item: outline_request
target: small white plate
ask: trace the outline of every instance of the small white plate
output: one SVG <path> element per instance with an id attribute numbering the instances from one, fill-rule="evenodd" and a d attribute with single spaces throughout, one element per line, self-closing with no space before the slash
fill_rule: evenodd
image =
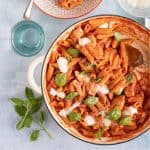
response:
<path id="1" fill-rule="evenodd" d="M 77 18 L 85 15 L 89 13 L 93 10 L 100 4 L 102 0 L 84 0 L 84 2 L 80 5 L 79 6 L 74 8 L 74 9 L 67 10 L 58 6 L 58 0 L 34 0 L 34 4 L 43 12 L 48 15 L 56 18 L 65 19 Z"/>

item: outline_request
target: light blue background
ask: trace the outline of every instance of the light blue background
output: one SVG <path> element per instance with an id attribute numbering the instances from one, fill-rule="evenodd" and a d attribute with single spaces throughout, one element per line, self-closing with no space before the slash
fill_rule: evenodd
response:
<path id="1" fill-rule="evenodd" d="M 103 150 L 150 150 L 150 131 L 141 136 L 127 143 L 117 145 L 109 146 L 99 146 L 90 144 L 80 141 L 69 135 L 60 128 L 48 115 L 46 108 L 42 108 L 47 112 L 47 116 L 48 116 L 46 125 L 49 129 L 54 137 L 54 140 L 49 140 L 46 135 L 42 133 L 38 141 L 31 143 L 28 139 L 29 134 L 31 133 L 31 129 L 24 129 L 18 132 L 15 128 L 15 124 L 18 119 L 18 117 L 14 112 L 12 105 L 9 101 L 9 98 L 15 96 L 23 96 L 23 91 L 25 86 L 28 85 L 27 78 L 27 70 L 29 65 L 32 60 L 41 55 L 45 55 L 50 45 L 53 41 L 64 29 L 80 19 L 66 20 L 60 20 L 49 17 L 45 15 L 35 8 L 33 10 L 32 19 L 42 25 L 46 34 L 46 41 L 45 46 L 41 52 L 37 55 L 33 57 L 27 58 L 20 56 L 14 52 L 11 48 L 10 43 L 10 32 L 11 28 L 14 24 L 22 19 L 22 15 L 25 8 L 29 0 L 0 0 L 0 150 L 30 150 L 34 149 L 39 150 L 43 149 L 44 150 L 94 150 L 98 149 Z M 113 0 L 103 0 L 102 4 L 94 11 L 85 17 L 100 14 L 116 14 L 125 16 L 132 17 L 127 15 L 124 11 L 119 8 Z M 40 71 L 37 71 L 37 78 L 40 84 Z M 135 18 L 138 22 L 143 23 L 143 20 Z M 33 128 L 37 127 L 34 124 Z"/>

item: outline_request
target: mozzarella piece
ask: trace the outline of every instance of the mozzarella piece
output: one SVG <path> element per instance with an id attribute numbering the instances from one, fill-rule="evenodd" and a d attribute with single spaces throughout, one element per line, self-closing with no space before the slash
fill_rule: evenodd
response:
<path id="1" fill-rule="evenodd" d="M 72 107 L 73 109 L 80 106 L 80 102 L 77 102 L 73 104 Z"/>
<path id="2" fill-rule="evenodd" d="M 70 111 L 66 109 L 62 109 L 59 113 L 60 116 L 65 117 L 70 113 Z"/>
<path id="3" fill-rule="evenodd" d="M 53 88 L 51 88 L 49 93 L 53 96 L 56 96 L 57 95 L 57 91 Z"/>
<path id="4" fill-rule="evenodd" d="M 101 85 L 96 85 L 96 90 L 99 94 L 99 92 L 104 94 L 108 94 L 109 93 L 109 89 L 108 89 L 107 85 L 99 86 Z"/>
<path id="5" fill-rule="evenodd" d="M 63 99 L 64 97 L 65 99 L 66 94 L 63 92 L 58 92 L 53 88 L 51 88 L 49 93 L 53 96 L 57 96 Z"/>
<path id="6" fill-rule="evenodd" d="M 85 37 L 79 39 L 79 44 L 80 46 L 84 46 L 91 42 L 89 38 Z"/>
<path id="7" fill-rule="evenodd" d="M 57 96 L 63 99 L 65 98 L 66 94 L 63 92 L 59 92 L 58 91 Z"/>
<path id="8" fill-rule="evenodd" d="M 62 73 L 66 73 L 68 70 L 68 60 L 64 57 L 59 57 L 57 60 L 58 67 L 59 69 Z"/>
<path id="9" fill-rule="evenodd" d="M 131 106 L 129 107 L 125 110 L 123 111 L 123 115 L 126 115 L 129 116 L 127 115 L 131 116 L 135 114 L 137 114 L 138 110 L 137 112 L 137 109 Z"/>
<path id="10" fill-rule="evenodd" d="M 62 109 L 59 113 L 60 116 L 65 117 L 74 109 L 80 106 L 80 102 L 78 102 L 74 103 L 69 109 Z"/>
<path id="11" fill-rule="evenodd" d="M 99 27 L 99 28 L 103 28 L 104 29 L 105 28 L 109 28 L 109 24 L 108 23 L 103 23 L 105 24 L 101 24 Z"/>
<path id="12" fill-rule="evenodd" d="M 91 126 L 95 124 L 95 120 L 93 116 L 89 115 L 88 115 L 84 118 L 84 122 L 85 122 L 87 126 Z"/>
<path id="13" fill-rule="evenodd" d="M 106 117 L 103 121 L 104 126 L 109 127 L 111 124 L 111 120 L 107 118 Z"/>

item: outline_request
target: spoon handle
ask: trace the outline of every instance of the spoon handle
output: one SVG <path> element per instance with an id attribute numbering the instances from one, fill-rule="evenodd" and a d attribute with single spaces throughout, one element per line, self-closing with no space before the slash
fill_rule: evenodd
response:
<path id="1" fill-rule="evenodd" d="M 31 13 L 34 0 L 31 0 L 29 4 L 25 10 L 25 11 L 23 15 L 23 17 L 25 20 L 29 20 L 31 16 Z"/>
<path id="2" fill-rule="evenodd" d="M 145 28 L 146 26 L 149 30 L 150 28 L 150 17 L 146 17 L 145 20 Z"/>

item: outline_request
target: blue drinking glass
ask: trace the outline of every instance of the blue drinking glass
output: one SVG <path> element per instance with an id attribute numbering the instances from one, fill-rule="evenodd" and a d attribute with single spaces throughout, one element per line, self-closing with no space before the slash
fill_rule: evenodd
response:
<path id="1" fill-rule="evenodd" d="M 18 23 L 12 28 L 11 41 L 13 49 L 18 53 L 23 56 L 32 56 L 40 52 L 44 45 L 45 39 L 44 31 L 43 31 L 42 27 L 35 22 L 33 21 L 27 20 L 25 20 Z"/>

